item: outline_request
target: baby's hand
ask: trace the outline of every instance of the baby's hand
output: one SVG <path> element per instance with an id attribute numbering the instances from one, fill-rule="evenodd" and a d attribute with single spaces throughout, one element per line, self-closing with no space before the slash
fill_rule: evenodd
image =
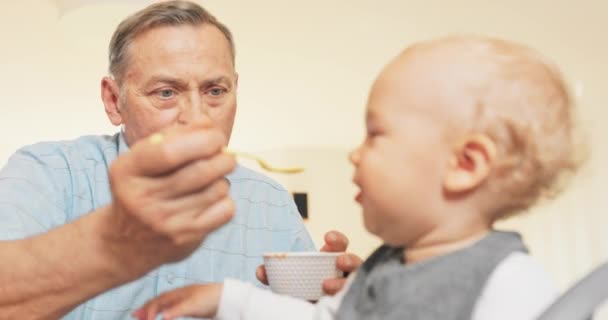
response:
<path id="1" fill-rule="evenodd" d="M 140 320 L 155 320 L 158 314 L 162 314 L 162 320 L 171 320 L 177 317 L 184 316 L 206 318 L 210 318 L 216 315 L 220 300 L 223 287 L 223 284 L 210 284 L 206 285 L 192 285 L 167 292 L 151 300 L 131 315 Z"/>

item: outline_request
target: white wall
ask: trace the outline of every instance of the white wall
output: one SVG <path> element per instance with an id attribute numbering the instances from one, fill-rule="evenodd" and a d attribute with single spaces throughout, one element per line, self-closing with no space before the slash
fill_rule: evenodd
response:
<path id="1" fill-rule="evenodd" d="M 346 162 L 346 151 L 359 142 L 363 134 L 363 111 L 369 86 L 382 65 L 407 45 L 417 40 L 457 32 L 477 32 L 514 39 L 534 46 L 558 62 L 569 79 L 585 88 L 580 99 L 581 121 L 590 138 L 593 154 L 588 166 L 562 198 L 508 224 L 523 231 L 532 249 L 563 287 L 608 257 L 608 237 L 604 229 L 608 224 L 604 191 L 608 170 L 603 164 L 608 161 L 608 145 L 601 140 L 608 135 L 608 127 L 602 124 L 608 115 L 604 105 L 608 98 L 604 77 L 608 72 L 608 43 L 606 39 L 608 2 L 597 0 L 561 1 L 535 0 L 488 1 L 482 0 L 445 1 L 437 0 L 320 0 L 298 1 L 264 0 L 255 1 L 211 0 L 202 3 L 233 30 L 237 44 L 237 67 L 240 74 L 239 111 L 232 143 L 235 148 L 262 152 L 284 165 L 299 159 L 310 167 L 305 177 L 278 177 L 293 189 L 307 189 L 311 194 L 311 230 L 318 242 L 326 228 L 348 230 L 355 252 L 366 255 L 378 244 L 360 228 L 359 209 L 352 203 L 353 189 L 349 184 L 351 169 Z M 4 1 L 0 17 L 0 86 L 3 90 L 0 106 L 0 162 L 4 161 L 18 146 L 42 140 L 67 139 L 84 134 L 113 132 L 104 116 L 99 96 L 99 82 L 106 69 L 106 47 L 114 27 L 126 14 L 136 9 L 137 5 L 115 4 L 79 9 L 60 18 L 53 1 L 38 0 Z"/>

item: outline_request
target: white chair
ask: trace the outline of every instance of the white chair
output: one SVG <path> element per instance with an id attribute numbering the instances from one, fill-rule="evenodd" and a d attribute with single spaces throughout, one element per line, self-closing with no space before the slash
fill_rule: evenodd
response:
<path id="1" fill-rule="evenodd" d="M 601 306 L 604 301 L 608 300 L 608 262 L 595 269 L 558 298 L 537 320 L 585 320 L 592 319 L 593 314 L 597 308 Z"/>

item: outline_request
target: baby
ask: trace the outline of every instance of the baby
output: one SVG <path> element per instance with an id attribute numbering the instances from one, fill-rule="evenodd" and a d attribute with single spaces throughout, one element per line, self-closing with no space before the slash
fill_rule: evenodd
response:
<path id="1" fill-rule="evenodd" d="M 366 118 L 367 138 L 349 157 L 356 168 L 354 182 L 361 190 L 355 199 L 362 205 L 365 228 L 384 242 L 349 279 L 343 290 L 333 297 L 324 297 L 316 304 L 278 295 L 229 278 L 224 284 L 194 285 L 160 295 L 133 314 L 140 319 L 153 319 L 161 312 L 166 320 L 180 316 L 213 317 L 220 319 L 442 319 L 534 319 L 556 297 L 557 291 L 538 263 L 530 257 L 518 233 L 495 231 L 492 226 L 498 220 L 527 209 L 562 186 L 564 177 L 576 169 L 572 100 L 557 69 L 536 52 L 519 44 L 485 37 L 464 36 L 444 38 L 411 46 L 385 67 L 373 85 L 368 101 Z"/>

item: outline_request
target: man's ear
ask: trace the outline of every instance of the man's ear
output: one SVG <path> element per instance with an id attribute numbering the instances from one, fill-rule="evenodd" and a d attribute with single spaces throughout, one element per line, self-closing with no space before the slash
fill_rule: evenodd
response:
<path id="1" fill-rule="evenodd" d="M 108 118 L 112 124 L 116 126 L 121 125 L 123 121 L 121 113 L 121 103 L 119 95 L 120 91 L 117 82 L 113 79 L 109 77 L 103 77 L 101 84 L 101 97 L 105 107 L 105 111 Z"/>
<path id="2" fill-rule="evenodd" d="M 451 156 L 443 181 L 443 187 L 446 192 L 452 194 L 457 194 L 470 191 L 481 185 L 488 177 L 493 163 L 496 156 L 496 143 L 485 135 L 475 135 L 469 137 L 456 147 Z"/>

